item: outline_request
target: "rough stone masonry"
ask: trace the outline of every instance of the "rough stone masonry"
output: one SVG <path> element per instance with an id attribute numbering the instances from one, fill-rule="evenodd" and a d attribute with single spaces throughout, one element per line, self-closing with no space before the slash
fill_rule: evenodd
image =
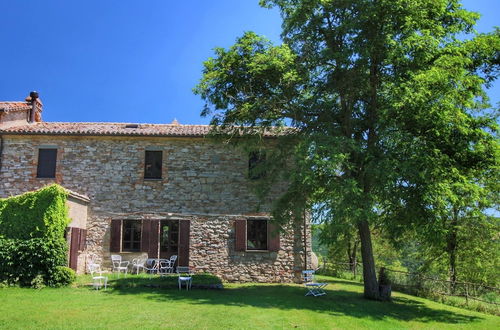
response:
<path id="1" fill-rule="evenodd" d="M 117 219 L 126 219 L 147 221 L 162 220 L 190 221 L 188 264 L 196 272 L 210 272 L 227 281 L 289 282 L 299 279 L 300 271 L 310 267 L 311 253 L 310 226 L 303 219 L 280 234 L 278 251 L 242 251 L 235 248 L 235 224 L 237 220 L 257 219 L 268 219 L 272 197 L 261 205 L 251 189 L 252 182 L 248 178 L 248 156 L 240 150 L 205 137 L 210 127 L 195 125 L 154 125 L 140 124 L 128 129 L 125 124 L 85 123 L 64 123 L 27 122 L 11 126 L 1 113 L 2 105 L 0 101 L 0 136 L 1 140 L 0 197 L 6 197 L 33 190 L 54 182 L 89 199 L 85 250 L 79 252 L 79 271 L 85 269 L 84 263 L 91 259 L 104 265 L 110 266 L 111 222 Z M 37 178 L 38 152 L 44 148 L 57 148 L 56 174 L 54 178 Z M 163 151 L 161 179 L 149 180 L 144 178 L 145 150 Z M 125 260 L 130 260 L 141 253 L 119 251 Z M 278 196 L 283 187 L 275 186 L 270 196 Z"/>

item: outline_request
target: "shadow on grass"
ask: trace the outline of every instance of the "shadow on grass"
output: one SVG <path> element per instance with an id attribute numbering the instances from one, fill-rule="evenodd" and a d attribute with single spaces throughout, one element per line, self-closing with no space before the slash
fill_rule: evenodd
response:
<path id="1" fill-rule="evenodd" d="M 306 289 L 299 285 L 285 285 L 281 284 L 269 285 L 250 284 L 232 287 L 222 290 L 194 290 L 190 291 L 149 287 L 140 285 L 129 286 L 126 279 L 119 279 L 107 293 L 125 295 L 144 295 L 146 299 L 158 301 L 181 301 L 185 303 L 214 305 L 237 306 L 250 306 L 260 308 L 276 308 L 284 310 L 307 310 L 320 313 L 325 313 L 335 316 L 347 316 L 377 320 L 388 318 L 404 321 L 437 322 L 455 324 L 479 321 L 481 318 L 443 309 L 430 308 L 420 301 L 402 297 L 395 297 L 392 303 L 384 302 L 370 301 L 363 298 L 361 292 L 356 292 L 358 284 L 340 280 L 332 282 L 326 296 L 317 297 L 305 296 Z M 353 286 L 353 291 L 334 289 L 337 284 Z"/>

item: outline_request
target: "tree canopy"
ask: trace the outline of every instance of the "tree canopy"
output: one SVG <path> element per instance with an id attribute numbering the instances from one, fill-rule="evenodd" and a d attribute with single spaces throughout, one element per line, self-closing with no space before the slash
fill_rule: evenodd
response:
<path id="1" fill-rule="evenodd" d="M 472 28 L 479 16 L 462 8 L 457 0 L 261 0 L 263 7 L 278 7 L 282 16 L 282 45 L 275 45 L 252 32 L 245 33 L 228 49 L 216 48 L 214 57 L 205 61 L 202 80 L 194 90 L 207 102 L 202 115 L 212 116 L 212 124 L 229 130 L 233 127 L 264 127 L 289 125 L 297 128 L 292 148 L 288 136 L 282 138 L 287 147 L 279 149 L 273 171 L 282 172 L 290 183 L 287 191 L 276 203 L 273 214 L 278 219 L 285 219 L 314 204 L 325 220 L 334 218 L 356 226 L 360 237 L 366 298 L 377 299 L 379 295 L 369 227 L 376 223 L 391 229 L 426 221 L 432 227 L 435 220 L 434 211 L 461 198 L 457 181 L 473 190 L 484 185 L 482 178 L 498 168 L 498 146 L 496 120 L 486 111 L 490 106 L 484 89 L 497 77 L 500 63 L 500 31 L 496 30 L 489 34 L 476 34 Z M 283 176 L 270 174 L 263 182 L 263 187 Z"/>

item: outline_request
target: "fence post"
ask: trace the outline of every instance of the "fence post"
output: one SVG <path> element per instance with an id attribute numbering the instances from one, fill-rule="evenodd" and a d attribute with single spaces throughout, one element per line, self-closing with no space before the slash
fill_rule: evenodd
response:
<path id="1" fill-rule="evenodd" d="M 465 283 L 465 297 L 467 307 L 468 305 L 468 294 L 469 296 L 468 291 L 468 285 L 469 284 Z"/>

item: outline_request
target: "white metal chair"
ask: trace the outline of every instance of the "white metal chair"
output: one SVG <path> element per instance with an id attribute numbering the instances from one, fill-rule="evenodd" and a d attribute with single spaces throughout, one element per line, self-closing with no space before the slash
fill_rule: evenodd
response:
<path id="1" fill-rule="evenodd" d="M 173 273 L 176 260 L 177 260 L 177 255 L 172 255 L 169 260 L 164 260 L 160 261 L 160 274 L 166 274 Z"/>
<path id="2" fill-rule="evenodd" d="M 179 266 L 177 267 L 178 281 L 179 289 L 180 291 L 182 287 L 182 283 L 186 283 L 186 289 L 190 291 L 192 284 L 192 272 L 190 268 L 188 267 L 183 266 Z"/>
<path id="3" fill-rule="evenodd" d="M 113 268 L 113 272 L 115 272 L 117 271 L 119 275 L 122 271 L 123 271 L 125 275 L 127 274 L 128 270 L 129 261 L 122 261 L 122 256 L 120 255 L 111 255 L 112 264 Z"/>
<path id="4" fill-rule="evenodd" d="M 97 290 L 103 286 L 104 284 L 104 290 L 108 289 L 107 288 L 107 285 L 108 277 L 102 275 L 103 273 L 99 264 L 91 263 L 88 264 L 88 269 L 91 275 L 93 282 L 93 287 Z"/>
<path id="5" fill-rule="evenodd" d="M 151 269 L 146 266 L 146 263 L 148 259 L 147 255 L 145 255 L 140 257 L 132 259 L 132 273 L 136 268 L 136 274 L 139 274 L 140 269 L 142 269 L 145 271 L 147 271 Z"/>
<path id="6" fill-rule="evenodd" d="M 315 271 L 313 270 L 305 270 L 303 271 L 302 272 L 302 276 L 303 282 L 305 286 L 308 291 L 305 295 L 306 296 L 312 295 L 313 296 L 319 296 L 326 295 L 326 293 L 324 289 L 328 284 L 329 283 L 320 283 L 316 282 L 315 277 Z"/>

